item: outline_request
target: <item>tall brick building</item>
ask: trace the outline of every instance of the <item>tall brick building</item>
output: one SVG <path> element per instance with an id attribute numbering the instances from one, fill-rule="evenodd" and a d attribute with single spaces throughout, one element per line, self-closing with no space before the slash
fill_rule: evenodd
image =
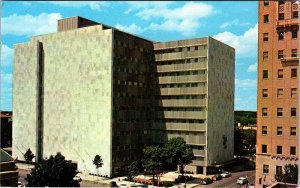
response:
<path id="1" fill-rule="evenodd" d="M 257 114 L 258 120 L 256 157 L 256 185 L 264 187 L 271 184 L 275 181 L 275 174 L 282 170 L 285 164 L 293 164 L 298 163 L 298 120 L 299 114 L 298 101 L 299 57 L 298 53 L 299 41 L 299 21 L 298 16 L 299 2 L 293 1 L 259 1 L 258 42 L 258 103 Z"/>

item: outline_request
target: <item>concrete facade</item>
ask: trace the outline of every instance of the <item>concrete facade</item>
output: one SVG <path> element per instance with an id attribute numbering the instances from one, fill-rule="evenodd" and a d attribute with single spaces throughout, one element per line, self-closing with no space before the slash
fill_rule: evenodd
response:
<path id="1" fill-rule="evenodd" d="M 160 88 L 160 93 L 157 93 L 156 98 L 157 99 L 155 108 L 157 116 L 153 124 L 153 132 L 154 142 L 164 142 L 173 137 L 183 137 L 188 144 L 192 146 L 195 158 L 192 164 L 185 169 L 197 173 L 211 173 L 209 167 L 225 162 L 233 158 L 233 136 L 234 114 L 234 106 L 233 102 L 234 94 L 234 49 L 210 37 L 196 39 L 157 43 L 154 44 L 157 83 Z"/>
<path id="2" fill-rule="evenodd" d="M 26 150 L 30 148 L 35 155 L 37 161 L 60 152 L 68 159 L 78 163 L 78 170 L 84 173 L 90 173 L 111 176 L 121 173 L 130 162 L 141 158 L 142 150 L 145 146 L 154 143 L 165 143 L 170 137 L 181 136 L 193 147 L 196 158 L 192 165 L 186 168 L 194 168 L 195 172 L 206 173 L 206 167 L 230 160 L 233 156 L 233 132 L 234 58 L 234 49 L 209 37 L 204 38 L 164 43 L 156 43 L 80 17 L 74 17 L 58 21 L 58 33 L 32 37 L 29 42 L 15 45 L 13 97 L 13 156 L 23 161 Z M 101 155 L 104 165 L 98 171 L 92 163 L 95 155 Z M 158 55 L 158 50 L 173 49 L 192 50 L 188 52 L 172 53 L 164 52 Z M 167 61 L 175 65 L 164 65 Z"/>
<path id="3" fill-rule="evenodd" d="M 272 184 L 276 181 L 275 178 L 276 171 L 283 169 L 286 164 L 298 164 L 298 156 L 299 152 L 298 148 L 299 130 L 298 123 L 299 119 L 299 96 L 298 91 L 299 67 L 299 20 L 298 16 L 299 6 L 299 2 L 295 1 L 259 1 L 258 42 L 258 86 L 257 131 L 256 164 L 256 186 L 260 187 L 264 187 Z"/>

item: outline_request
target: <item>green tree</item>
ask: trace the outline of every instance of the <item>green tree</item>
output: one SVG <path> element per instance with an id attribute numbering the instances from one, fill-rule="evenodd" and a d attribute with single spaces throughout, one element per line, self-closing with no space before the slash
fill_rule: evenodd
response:
<path id="1" fill-rule="evenodd" d="M 293 164 L 289 164 L 284 166 L 284 172 L 281 171 L 279 172 L 275 175 L 275 179 L 279 182 L 290 183 L 297 184 L 298 182 L 298 166 L 297 164 L 291 165 Z"/>
<path id="2" fill-rule="evenodd" d="M 31 148 L 29 148 L 24 155 L 25 160 L 28 164 L 28 162 L 32 162 L 33 158 L 35 157 L 31 150 L 29 149 Z"/>
<path id="3" fill-rule="evenodd" d="M 142 160 L 143 166 L 146 170 L 151 172 L 153 177 L 153 182 L 155 178 L 155 171 L 159 169 L 162 165 L 163 166 L 165 159 L 165 153 L 164 148 L 157 146 L 149 146 L 144 149 L 143 148 L 144 159 Z"/>
<path id="4" fill-rule="evenodd" d="M 180 171 L 182 175 L 183 178 L 184 176 L 184 166 L 191 163 L 194 156 L 192 148 L 188 145 L 186 143 L 183 138 L 179 137 L 177 137 L 169 140 L 165 146 L 166 152 L 172 164 L 177 165 L 179 165 Z"/>
<path id="5" fill-rule="evenodd" d="M 243 138 L 243 143 L 245 147 L 248 152 L 248 155 L 252 156 L 255 152 L 256 138 L 256 131 L 254 130 L 244 130 L 243 132 L 242 130 Z"/>
<path id="6" fill-rule="evenodd" d="M 102 156 L 96 155 L 93 161 L 93 163 L 96 167 L 98 170 L 98 168 L 103 166 L 103 161 L 101 157 Z"/>
<path id="7" fill-rule="evenodd" d="M 127 168 L 128 180 L 132 181 L 131 180 L 135 177 L 134 176 L 138 175 L 138 174 L 140 171 L 140 166 L 139 162 L 135 161 L 133 161 Z"/>
<path id="8" fill-rule="evenodd" d="M 73 179 L 75 176 L 77 172 L 76 171 L 76 167 L 71 161 L 65 160 L 65 158 L 62 154 L 58 153 L 53 157 L 52 154 L 49 159 L 45 160 L 43 160 L 39 163 L 35 165 L 35 168 L 31 170 L 30 174 L 27 175 L 26 181 L 28 182 L 27 186 L 38 187 L 46 187 L 44 186 L 53 187 L 78 187 L 79 185 L 78 181 L 77 181 Z"/>

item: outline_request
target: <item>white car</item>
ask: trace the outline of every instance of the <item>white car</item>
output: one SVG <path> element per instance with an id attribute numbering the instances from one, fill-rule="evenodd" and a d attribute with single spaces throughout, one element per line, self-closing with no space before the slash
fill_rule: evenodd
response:
<path id="1" fill-rule="evenodd" d="M 127 188 L 127 185 L 123 183 L 119 185 L 120 187 L 121 188 Z"/>
<path id="2" fill-rule="evenodd" d="M 222 178 L 226 178 L 231 176 L 231 173 L 226 171 L 222 173 L 221 174 Z"/>
<path id="3" fill-rule="evenodd" d="M 237 181 L 237 184 L 242 185 L 249 183 L 248 182 L 247 178 L 243 177 L 239 177 Z"/>

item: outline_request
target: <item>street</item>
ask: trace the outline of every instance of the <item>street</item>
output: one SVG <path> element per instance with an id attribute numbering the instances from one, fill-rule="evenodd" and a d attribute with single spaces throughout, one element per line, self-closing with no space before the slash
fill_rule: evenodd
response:
<path id="1" fill-rule="evenodd" d="M 244 171 L 240 172 L 232 173 L 232 176 L 228 178 L 223 178 L 222 180 L 216 181 L 211 184 L 207 185 L 200 185 L 196 187 L 210 187 L 208 188 L 215 187 L 242 187 L 238 185 L 237 186 L 236 182 L 238 178 L 243 176 L 244 177 L 248 176 L 247 177 L 249 181 L 249 184 L 253 183 L 254 185 L 255 177 L 255 170 L 252 170 L 248 171 Z"/>

